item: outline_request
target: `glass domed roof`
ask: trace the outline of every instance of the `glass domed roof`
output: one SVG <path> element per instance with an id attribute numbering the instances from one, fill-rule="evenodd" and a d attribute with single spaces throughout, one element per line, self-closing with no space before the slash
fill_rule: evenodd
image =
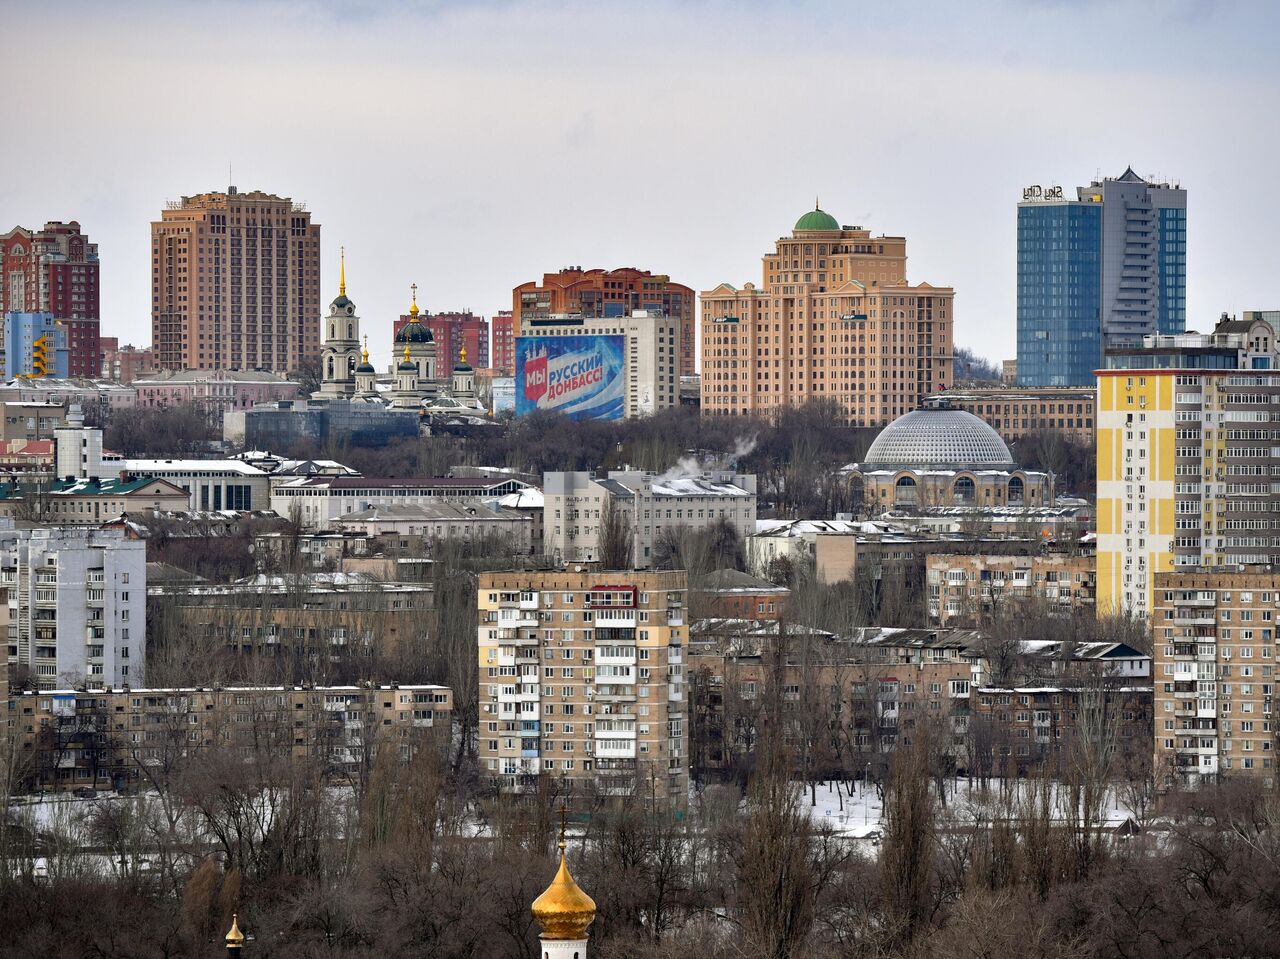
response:
<path id="1" fill-rule="evenodd" d="M 861 466 L 863 470 L 908 467 L 978 468 L 1017 468 L 1006 444 L 992 427 L 980 418 L 965 411 L 946 408 L 926 408 L 912 411 L 893 421 L 873 441 Z"/>

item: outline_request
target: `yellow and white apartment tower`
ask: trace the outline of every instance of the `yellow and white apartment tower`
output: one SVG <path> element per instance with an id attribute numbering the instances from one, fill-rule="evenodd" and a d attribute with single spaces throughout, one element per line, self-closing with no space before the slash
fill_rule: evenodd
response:
<path id="1" fill-rule="evenodd" d="M 1152 582 L 1157 572 L 1280 562 L 1280 536 L 1273 532 L 1275 510 L 1280 510 L 1280 378 L 1274 331 L 1265 321 L 1238 321 L 1224 317 L 1210 334 L 1149 335 L 1133 347 L 1110 350 L 1098 378 L 1097 421 L 1097 606 L 1100 612 L 1125 612 L 1148 617 L 1153 609 Z"/>

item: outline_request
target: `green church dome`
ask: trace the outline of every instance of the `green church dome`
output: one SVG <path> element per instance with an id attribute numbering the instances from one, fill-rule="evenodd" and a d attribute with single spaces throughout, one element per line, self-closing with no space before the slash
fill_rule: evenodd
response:
<path id="1" fill-rule="evenodd" d="M 815 209 L 804 214 L 796 223 L 794 229 L 796 231 L 840 231 L 840 224 L 835 218 L 815 205 Z"/>

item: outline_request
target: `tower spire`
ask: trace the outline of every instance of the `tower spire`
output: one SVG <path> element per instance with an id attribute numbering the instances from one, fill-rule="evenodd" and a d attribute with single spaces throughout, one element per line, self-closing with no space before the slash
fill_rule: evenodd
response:
<path id="1" fill-rule="evenodd" d="M 820 209 L 819 197 L 815 193 L 815 211 Z"/>
<path id="2" fill-rule="evenodd" d="M 416 302 L 416 292 L 418 287 L 415 281 L 411 286 L 412 301 L 409 313 L 411 317 L 416 319 L 419 316 L 420 310 Z"/>
<path id="3" fill-rule="evenodd" d="M 345 246 L 340 247 L 340 273 L 339 294 L 344 296 L 346 292 L 345 275 Z"/>
<path id="4" fill-rule="evenodd" d="M 365 334 L 363 338 L 362 359 L 363 363 L 367 364 L 369 360 L 369 355 L 367 347 L 368 334 Z"/>

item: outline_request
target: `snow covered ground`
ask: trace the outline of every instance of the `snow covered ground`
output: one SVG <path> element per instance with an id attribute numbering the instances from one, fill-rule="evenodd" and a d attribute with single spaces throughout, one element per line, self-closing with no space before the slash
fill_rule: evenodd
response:
<path id="1" fill-rule="evenodd" d="M 832 782 L 817 784 L 816 795 L 807 784 L 796 783 L 802 791 L 803 807 L 809 810 L 811 818 L 823 822 L 837 833 L 855 838 L 865 838 L 877 833 L 883 826 L 883 803 L 874 785 L 866 790 L 861 782 Z M 952 779 L 947 781 L 947 807 L 945 817 L 961 822 L 972 820 L 975 808 L 980 805 L 999 806 L 1004 796 L 1021 801 L 1035 784 L 1024 780 L 1004 782 L 994 780 L 988 783 L 985 796 L 979 784 Z M 1116 827 L 1135 816 L 1116 789 L 1110 789 L 1103 812 L 1106 827 Z M 1053 806 L 1056 818 L 1065 819 L 1065 792 L 1060 785 L 1054 784 Z M 937 797 L 936 789 L 931 789 L 931 796 Z"/>

